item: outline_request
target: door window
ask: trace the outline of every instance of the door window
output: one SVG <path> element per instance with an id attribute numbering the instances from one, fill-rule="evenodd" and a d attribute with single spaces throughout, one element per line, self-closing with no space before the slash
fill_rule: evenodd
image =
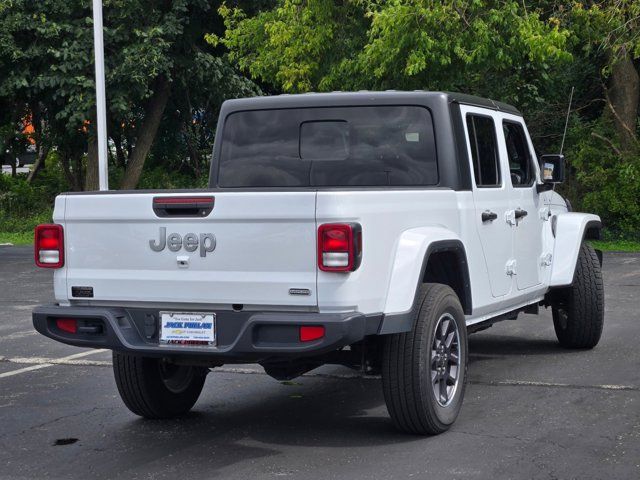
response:
<path id="1" fill-rule="evenodd" d="M 501 180 L 499 159 L 495 127 L 493 119 L 487 116 L 469 114 L 466 118 L 467 127 L 471 149 L 471 154 L 473 163 L 475 182 L 477 187 L 497 187 L 501 186 Z"/>
<path id="2" fill-rule="evenodd" d="M 525 133 L 522 125 L 516 122 L 504 121 L 503 128 L 510 170 L 511 183 L 515 187 L 528 187 L 533 185 L 535 177 L 535 171 L 533 166 L 532 159 Z"/>

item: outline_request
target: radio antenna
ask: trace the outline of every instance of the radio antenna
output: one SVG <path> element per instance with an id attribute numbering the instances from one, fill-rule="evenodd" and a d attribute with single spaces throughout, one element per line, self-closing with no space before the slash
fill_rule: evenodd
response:
<path id="1" fill-rule="evenodd" d="M 567 111 L 566 118 L 563 135 L 561 144 L 560 153 L 561 154 L 562 154 L 566 136 L 569 119 L 570 113 L 571 111 L 572 99 L 574 91 L 574 87 L 572 86 L 570 94 L 569 102 Z"/>

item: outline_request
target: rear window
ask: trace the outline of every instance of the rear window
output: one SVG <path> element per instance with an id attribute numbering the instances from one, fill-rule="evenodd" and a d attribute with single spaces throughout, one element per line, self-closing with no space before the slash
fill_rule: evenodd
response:
<path id="1" fill-rule="evenodd" d="M 411 186 L 434 185 L 438 183 L 438 177 L 433 127 L 430 113 L 426 108 L 415 106 L 377 106 L 373 107 L 353 107 L 286 109 L 235 112 L 227 117 L 223 130 L 218 183 L 219 187 L 293 187 L 338 186 Z"/>

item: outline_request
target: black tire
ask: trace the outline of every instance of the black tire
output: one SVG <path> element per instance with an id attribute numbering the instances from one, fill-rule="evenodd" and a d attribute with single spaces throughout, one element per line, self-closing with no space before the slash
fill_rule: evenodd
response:
<path id="1" fill-rule="evenodd" d="M 162 359 L 136 356 L 121 353 L 113 352 L 113 368 L 118 391 L 124 403 L 131 412 L 144 418 L 153 419 L 171 418 L 185 414 L 192 408 L 201 393 L 208 370 L 200 367 L 180 366 L 166 362 Z"/>
<path id="2" fill-rule="evenodd" d="M 384 395 L 388 411 L 396 427 L 405 432 L 424 435 L 434 435 L 446 431 L 455 421 L 460 411 L 466 386 L 468 349 L 465 317 L 458 297 L 450 287 L 440 284 L 422 284 L 414 312 L 413 327 L 412 331 L 387 336 L 384 347 L 382 365 L 382 380 Z M 452 355 L 440 355 L 440 348 L 445 349 L 446 345 L 437 347 L 444 320 L 454 321 L 446 327 L 453 327 L 457 335 L 457 345 L 450 344 L 449 352 L 457 353 L 456 381 L 451 386 L 441 380 L 433 381 L 432 373 L 436 375 L 436 379 L 446 376 L 454 369 L 452 363 L 448 368 L 443 366 L 449 359 L 453 363 Z M 441 389 L 444 382 L 446 399 Z M 447 369 L 444 373 L 439 373 L 442 368 Z M 436 398 L 436 388 L 440 395 Z"/>
<path id="3" fill-rule="evenodd" d="M 580 248 L 573 283 L 570 287 L 561 292 L 558 300 L 552 307 L 552 311 L 555 331 L 560 344 L 565 348 L 580 349 L 590 349 L 597 345 L 601 337 L 604 321 L 604 289 L 600 263 L 597 254 L 591 245 L 583 243 Z"/>

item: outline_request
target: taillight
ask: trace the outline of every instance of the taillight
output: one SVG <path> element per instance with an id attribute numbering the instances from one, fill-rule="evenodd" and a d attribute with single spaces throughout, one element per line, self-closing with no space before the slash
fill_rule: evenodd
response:
<path id="1" fill-rule="evenodd" d="M 78 328 L 76 319 L 56 318 L 56 324 L 57 328 L 65 332 L 75 334 L 77 333 Z"/>
<path id="2" fill-rule="evenodd" d="M 354 271 L 359 267 L 362 254 L 362 236 L 360 224 L 324 224 L 319 227 L 318 232 L 318 266 L 320 270 L 331 272 L 347 272 Z"/>
<path id="3" fill-rule="evenodd" d="M 318 340 L 325 336 L 325 326 L 300 326 L 299 331 L 299 337 L 301 342 L 308 342 Z"/>
<path id="4" fill-rule="evenodd" d="M 64 264 L 64 239 L 63 226 L 56 224 L 44 224 L 36 226 L 34 240 L 35 258 L 35 262 L 38 267 L 49 268 L 61 268 Z"/>

